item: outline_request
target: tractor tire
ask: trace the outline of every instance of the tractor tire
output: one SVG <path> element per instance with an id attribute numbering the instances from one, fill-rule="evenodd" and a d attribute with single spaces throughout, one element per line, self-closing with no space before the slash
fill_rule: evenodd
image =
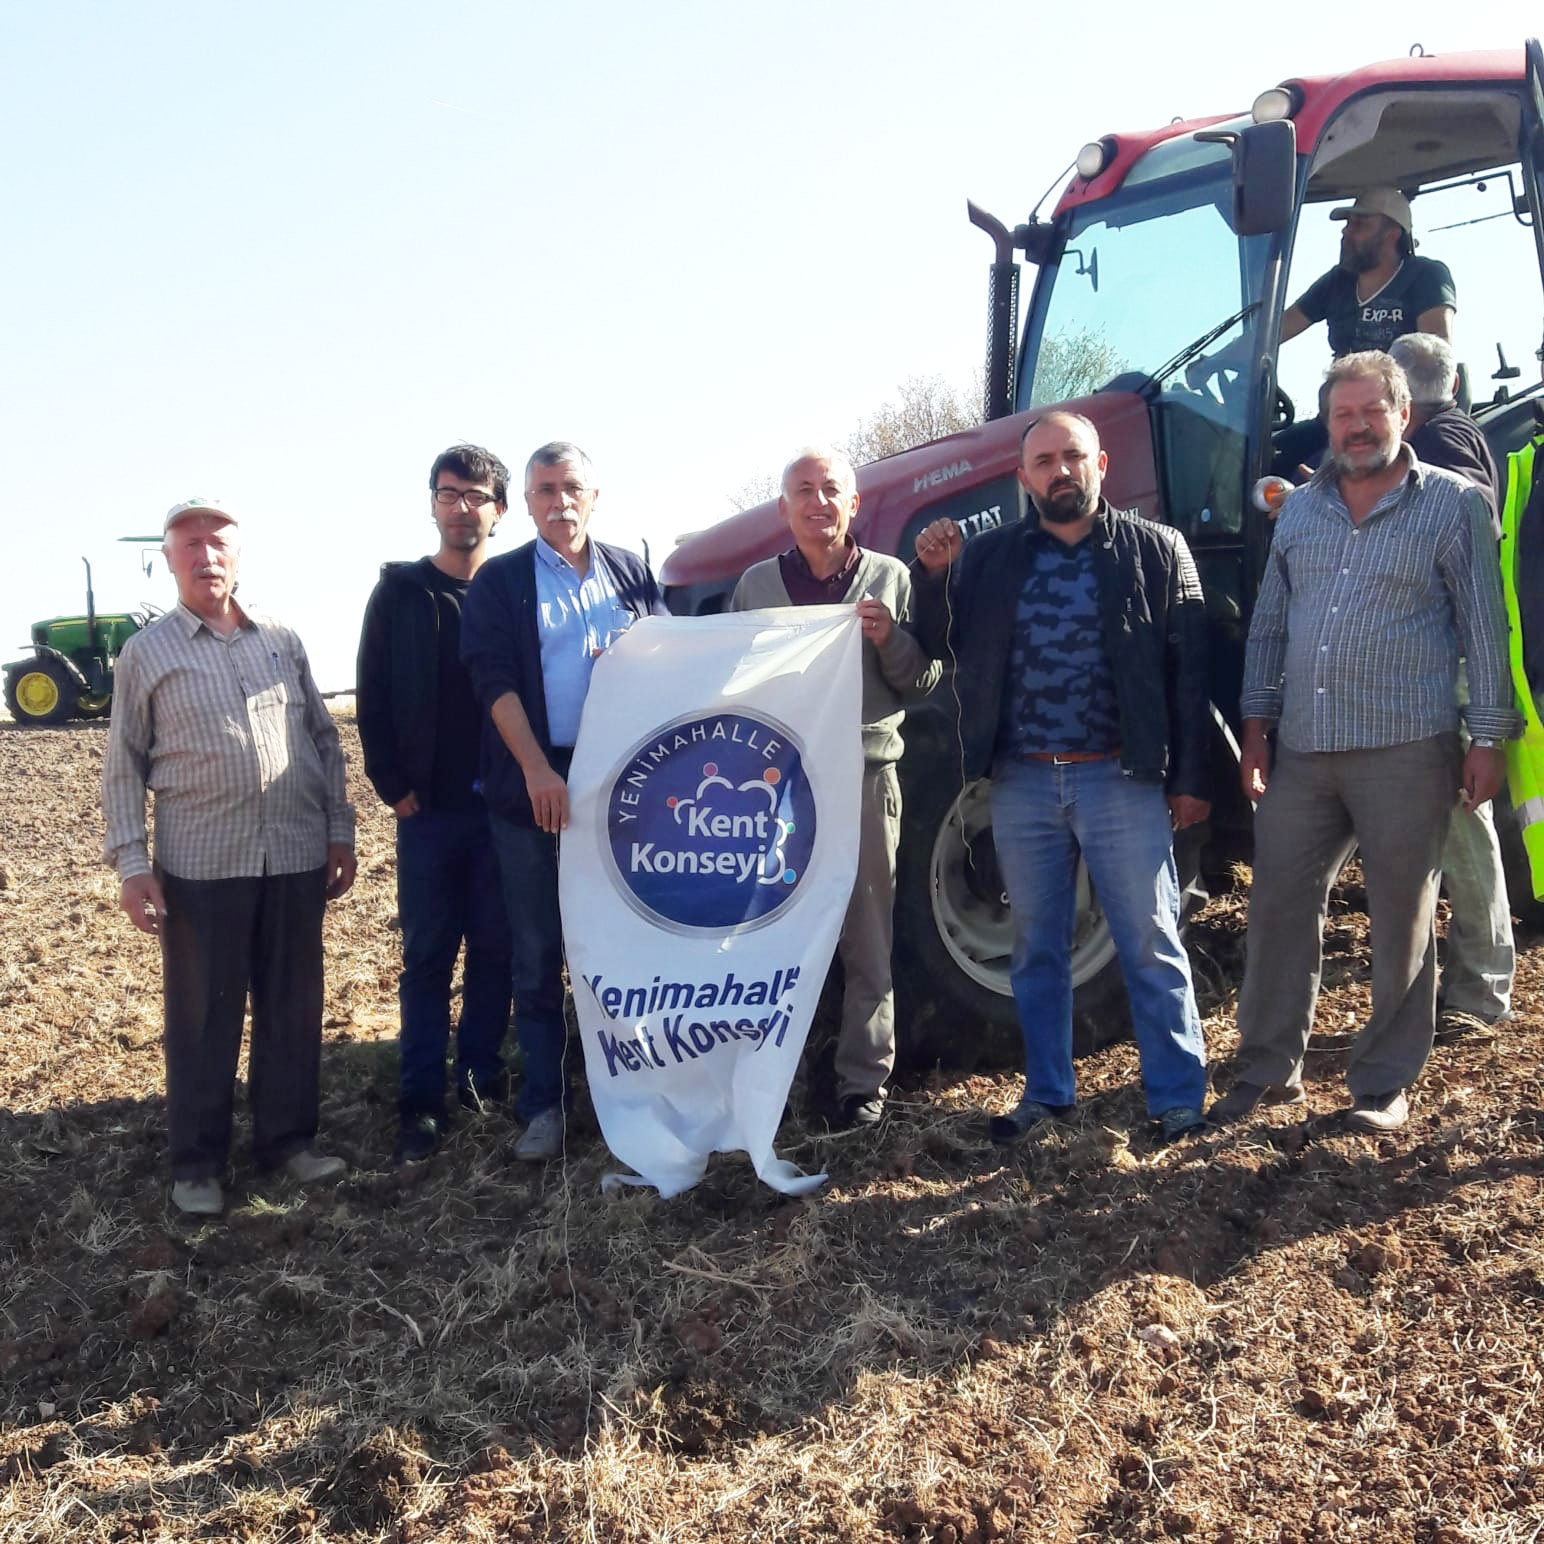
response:
<path id="1" fill-rule="evenodd" d="M 42 658 L 7 672 L 5 687 L 6 703 L 17 724 L 42 727 L 63 723 L 75 714 L 79 686 L 66 670 L 54 660 Z"/>
<path id="2" fill-rule="evenodd" d="M 988 784 L 984 779 L 961 786 L 957 745 L 916 714 L 907 725 L 908 747 L 901 764 L 903 810 L 895 909 L 898 1054 L 908 1065 L 1016 1066 L 1022 1063 L 1022 1040 L 1009 980 L 1013 928 L 992 842 Z M 1077 878 L 1077 918 L 1071 964 L 1074 993 L 1074 1053 L 1080 1057 L 1130 1034 L 1129 1003 L 1108 925 L 1081 863 Z"/>

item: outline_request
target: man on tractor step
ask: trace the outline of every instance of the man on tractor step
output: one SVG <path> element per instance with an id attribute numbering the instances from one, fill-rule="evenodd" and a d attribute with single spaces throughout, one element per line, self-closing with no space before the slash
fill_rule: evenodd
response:
<path id="1" fill-rule="evenodd" d="M 178 589 L 179 604 L 128 640 L 117 662 L 113 711 L 103 774 L 104 856 L 121 877 L 120 904 L 136 927 L 160 938 L 163 967 L 164 1031 L 172 1201 L 184 1213 L 208 1215 L 221 1211 L 244 1009 L 250 992 L 252 1019 L 248 1077 L 255 1160 L 303 1184 L 338 1177 L 346 1164 L 316 1150 L 323 996 L 322 922 L 325 904 L 347 892 L 355 877 L 354 809 L 347 801 L 339 734 L 314 684 L 303 646 L 289 627 L 237 604 L 234 594 L 240 544 L 235 518 L 214 501 L 194 498 L 172 508 L 165 519 L 163 552 Z M 146 849 L 146 794 L 155 789 L 155 862 Z"/>
<path id="2" fill-rule="evenodd" d="M 1176 530 L 1117 511 L 1101 496 L 1107 461 L 1094 424 L 1079 415 L 1054 410 L 1028 424 L 1021 442 L 1018 476 L 1032 507 L 1027 518 L 964 542 L 954 520 L 936 520 L 918 535 L 914 593 L 919 637 L 928 653 L 954 660 L 965 778 L 990 775 L 994 841 L 1011 908 L 1014 934 L 1011 979 L 1026 1050 L 1025 1094 L 1014 1110 L 989 1122 L 993 1139 L 1008 1142 L 1070 1114 L 1075 1103 L 1071 973 L 1078 857 L 1081 852 L 1109 923 L 1127 987 L 1149 1110 L 1169 1141 L 1203 1125 L 1206 1055 L 1188 958 L 1178 933 L 1180 898 L 1172 834 L 1209 816 L 1207 626 L 1201 584 L 1187 545 Z"/>
<path id="3" fill-rule="evenodd" d="M 1258 802 L 1246 969 L 1238 1010 L 1239 1043 L 1233 1088 L 1211 1111 L 1214 1121 L 1236 1120 L 1263 1103 L 1302 1105 L 1302 1068 L 1320 981 L 1323 926 L 1331 884 L 1354 847 L 1359 845 L 1373 932 L 1372 1013 L 1352 1047 L 1347 1074 L 1351 1128 L 1374 1133 L 1397 1130 L 1408 1118 L 1407 1091 L 1420 1075 L 1433 1044 L 1436 1001 L 1435 911 L 1442 849 L 1456 800 L 1473 810 L 1495 795 L 1505 772 L 1501 743 L 1521 732 L 1507 669 L 1506 622 L 1490 517 L 1478 490 L 1455 474 L 1423 465 L 1401 438 L 1410 411 L 1404 374 L 1385 353 L 1367 352 L 1339 359 L 1327 373 L 1321 399 L 1331 459 L 1282 506 L 1251 622 L 1242 692 L 1244 792 Z M 1460 655 L 1468 661 L 1470 749 L 1460 752 L 1457 672 Z M 1274 767 L 1267 734 L 1278 730 Z"/>
<path id="4" fill-rule="evenodd" d="M 1450 904 L 1446 952 L 1438 987 L 1437 1043 L 1490 1035 L 1498 1022 L 1509 1017 L 1515 966 L 1515 947 L 1504 865 L 1490 802 L 1471 809 L 1455 804 L 1441 858 L 1442 883 Z M 1394 340 L 1387 352 L 1405 373 L 1413 401 L 1404 439 L 1423 464 L 1452 471 L 1472 484 L 1484 498 L 1495 534 L 1499 539 L 1498 473 L 1485 436 L 1471 416 L 1457 406 L 1457 362 L 1451 344 L 1432 333 L 1409 333 Z M 1468 705 L 1467 664 L 1459 661 L 1459 708 Z"/>
<path id="5" fill-rule="evenodd" d="M 894 1001 L 891 972 L 896 856 L 900 833 L 901 793 L 896 767 L 903 749 L 901 727 L 906 705 L 930 692 L 942 670 L 899 625 L 910 612 L 911 576 L 899 559 L 859 548 L 849 529 L 860 505 L 855 476 L 848 458 L 828 448 L 812 447 L 800 451 L 784 469 L 779 508 L 793 535 L 794 547 L 749 569 L 741 578 L 730 603 L 730 610 L 855 602 L 863 630 L 862 734 L 865 760 L 861 799 L 858 871 L 839 942 L 845 981 L 841 1028 L 835 1049 L 836 1101 L 832 1125 L 849 1130 L 878 1124 L 895 1055 Z"/>
<path id="6" fill-rule="evenodd" d="M 1332 209 L 1329 219 L 1344 222 L 1338 265 L 1321 275 L 1283 315 L 1279 341 L 1286 343 L 1325 320 L 1330 348 L 1334 357 L 1373 350 L 1386 351 L 1397 336 L 1412 332 L 1430 333 L 1451 341 L 1457 296 L 1449 268 L 1440 261 L 1416 256 L 1410 202 L 1394 187 L 1364 189 L 1353 204 Z M 1322 422 L 1314 417 L 1291 426 L 1276 436 L 1275 470 L 1293 478 L 1301 465 L 1317 463 L 1327 446 Z M 1240 370 L 1251 362 L 1238 355 L 1238 343 L 1192 363 L 1186 377 L 1195 388 L 1220 369 Z"/>
<path id="7" fill-rule="evenodd" d="M 477 783 L 484 716 L 459 655 L 462 610 L 472 580 L 488 554 L 489 541 L 506 510 L 508 470 L 490 451 L 465 443 L 444 451 L 432 465 L 430 514 L 439 535 L 438 551 L 415 562 L 386 563 L 366 609 L 357 663 L 357 716 L 366 774 L 396 818 L 397 891 L 404 961 L 399 986 L 399 1133 L 394 1155 L 398 1163 L 426 1159 L 440 1143 L 446 1123 L 445 1064 L 450 1035 L 451 983 L 457 955 L 465 943 L 460 1013 L 456 1036 L 456 1080 L 461 1105 L 474 1110 L 499 1097 L 503 1073 L 501 1053 L 511 1009 L 510 936 L 487 812 Z"/>

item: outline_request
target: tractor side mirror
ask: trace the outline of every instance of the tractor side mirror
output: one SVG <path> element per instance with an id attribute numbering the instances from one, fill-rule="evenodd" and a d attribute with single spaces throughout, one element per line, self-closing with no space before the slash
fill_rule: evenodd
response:
<path id="1" fill-rule="evenodd" d="M 1296 155 L 1294 126 L 1289 118 L 1246 126 L 1232 148 L 1234 195 L 1233 228 L 1239 236 L 1262 235 L 1282 229 L 1291 221 L 1296 198 Z"/>
<path id="2" fill-rule="evenodd" d="M 1233 178 L 1233 205 L 1230 222 L 1235 234 L 1245 237 L 1266 234 L 1282 229 L 1290 222 L 1295 205 L 1296 183 L 1295 129 L 1289 118 L 1248 125 L 1242 130 L 1203 130 L 1195 133 L 1196 141 L 1224 144 L 1230 147 Z"/>

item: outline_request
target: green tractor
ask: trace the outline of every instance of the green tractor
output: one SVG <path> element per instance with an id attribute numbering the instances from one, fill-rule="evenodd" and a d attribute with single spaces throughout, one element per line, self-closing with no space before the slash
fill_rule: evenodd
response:
<path id="1" fill-rule="evenodd" d="M 71 719 L 105 717 L 110 711 L 115 661 L 126 640 L 157 614 L 152 607 L 137 612 L 97 615 L 89 561 L 84 559 L 87 577 L 85 616 L 57 617 L 32 624 L 32 656 L 3 666 L 5 701 L 17 725 L 55 726 Z"/>

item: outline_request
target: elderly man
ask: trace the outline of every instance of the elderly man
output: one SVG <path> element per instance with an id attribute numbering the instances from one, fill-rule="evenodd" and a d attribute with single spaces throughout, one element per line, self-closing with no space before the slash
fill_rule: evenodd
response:
<path id="1" fill-rule="evenodd" d="M 1436 1038 L 1439 1043 L 1488 1035 L 1499 1021 L 1509 1016 L 1515 965 L 1515 949 L 1504 867 L 1490 803 L 1473 810 L 1455 806 L 1441 860 L 1443 883 L 1451 906 L 1446 953 L 1439 982 Z M 1468 413 L 1457 407 L 1457 361 L 1450 343 L 1434 334 L 1412 332 L 1394 340 L 1387 352 L 1405 373 L 1412 398 L 1410 420 L 1403 437 L 1422 463 L 1451 471 L 1471 482 L 1484 497 L 1497 537 L 1500 533 L 1497 470 L 1485 436 Z M 1459 707 L 1467 703 L 1467 674 L 1464 662 L 1459 663 Z"/>
<path id="2" fill-rule="evenodd" d="M 537 537 L 513 552 L 493 558 L 481 566 L 468 592 L 462 618 L 461 652 L 479 699 L 492 720 L 483 737 L 482 782 L 512 935 L 512 987 L 525 1075 L 515 1112 L 527 1125 L 514 1150 L 519 1159 L 542 1162 L 563 1152 L 566 1036 L 558 882 L 558 835 L 569 823 L 566 781 L 595 657 L 639 617 L 664 611 L 654 577 L 642 558 L 591 538 L 588 527 L 599 493 L 589 458 L 574 444 L 554 441 L 534 451 L 525 469 L 524 497 Z"/>
<path id="3" fill-rule="evenodd" d="M 221 1211 L 244 1009 L 250 992 L 252 1016 L 249 1079 L 255 1160 L 304 1184 L 344 1173 L 343 1160 L 316 1152 L 323 987 L 322 922 L 325 903 L 344 894 L 354 881 L 354 812 L 347 800 L 339 736 L 312 679 L 304 648 L 289 627 L 240 605 L 234 597 L 240 538 L 234 517 L 213 500 L 192 499 L 171 508 L 164 523 L 164 555 L 177 584 L 178 605 L 128 641 L 119 658 L 102 790 L 106 830 L 104 856 L 121 877 L 120 904 L 136 927 L 160 938 L 163 964 L 165 1056 L 173 1204 L 185 1213 L 211 1215 Z M 155 862 L 146 849 L 146 792 L 155 789 Z"/>
<path id="4" fill-rule="evenodd" d="M 918 536 L 918 630 L 929 653 L 955 657 L 965 777 L 990 776 L 994 840 L 1013 918 L 1012 984 L 1026 1049 L 1026 1090 L 1015 1110 L 990 1122 L 993 1139 L 1007 1142 L 1069 1114 L 1075 1102 L 1070 961 L 1076 913 L 1076 863 L 1081 852 L 1111 928 L 1128 991 L 1150 1113 L 1170 1141 L 1201 1126 L 1206 1084 L 1206 1054 L 1187 956 L 1178 935 L 1180 893 L 1171 835 L 1209 816 L 1206 610 L 1195 565 L 1179 532 L 1114 510 L 1101 494 L 1107 460 L 1094 425 L 1081 415 L 1052 411 L 1028 424 L 1022 439 L 1018 475 L 1033 515 L 964 543 L 956 522 L 936 520 Z"/>
<path id="5" fill-rule="evenodd" d="M 445 1061 L 450 1036 L 451 984 L 457 953 L 466 947 L 456 1048 L 456 1077 L 461 1104 L 474 1110 L 497 1094 L 502 1075 L 501 1050 L 510 1015 L 510 935 L 485 805 L 477 787 L 483 715 L 459 655 L 461 615 L 471 581 L 488 555 L 488 542 L 506 509 L 508 469 L 483 447 L 458 444 L 437 457 L 430 471 L 430 513 L 439 537 L 437 552 L 412 563 L 386 563 L 366 609 L 356 672 L 358 724 L 367 776 L 396 819 L 397 888 L 403 958 L 400 986 L 399 1133 L 394 1153 L 397 1163 L 426 1159 L 440 1143 L 445 1125 Z"/>
<path id="6" fill-rule="evenodd" d="M 1498 498 L 1500 482 L 1488 441 L 1472 417 L 1457 405 L 1459 386 L 1458 365 L 1455 350 L 1445 338 L 1433 333 L 1415 332 L 1396 337 L 1386 350 L 1405 373 L 1411 396 L 1410 420 L 1404 438 L 1421 462 L 1454 472 L 1474 485 L 1483 497 L 1498 536 L 1500 531 Z"/>
<path id="7" fill-rule="evenodd" d="M 1251 623 L 1242 695 L 1244 791 L 1258 806 L 1246 973 L 1238 1010 L 1240 1042 L 1233 1088 L 1212 1111 L 1214 1120 L 1238 1119 L 1263 1102 L 1302 1104 L 1301 1073 L 1320 979 L 1323 924 L 1331 883 L 1354 846 L 1359 844 L 1373 930 L 1372 1013 L 1353 1046 L 1348 1069 L 1352 1128 L 1375 1133 L 1396 1130 L 1408 1119 L 1407 1093 L 1428 1058 L 1435 1029 L 1436 957 L 1433 921 L 1442 849 L 1455 800 L 1474 810 L 1494 796 L 1505 772 L 1501 743 L 1521 730 L 1507 674 L 1505 617 L 1489 518 L 1479 492 L 1454 474 L 1423 465 L 1400 439 L 1410 413 L 1405 376 L 1386 353 L 1348 355 L 1330 367 L 1321 398 L 1332 456 L 1284 502 Z M 1469 663 L 1471 749 L 1463 756 L 1458 741 L 1457 668 L 1461 654 Z M 1274 725 L 1278 742 L 1274 768 L 1267 735 Z"/>
<path id="8" fill-rule="evenodd" d="M 901 730 L 906 705 L 924 696 L 937 681 L 941 666 L 926 657 L 914 637 L 895 624 L 909 617 L 911 587 L 909 571 L 898 559 L 860 549 L 850 531 L 860 503 L 854 473 L 848 458 L 825 447 L 802 449 L 784 469 L 779 507 L 795 543 L 781 555 L 752 566 L 739 580 L 730 610 L 855 602 L 863 630 L 862 734 L 865 760 L 861 799 L 858 869 L 839 944 L 845 979 L 841 1026 L 835 1050 L 836 1100 L 832 1125 L 851 1130 L 879 1123 L 895 1056 L 894 1001 L 891 974 L 896 853 L 900 834 L 901 791 L 896 766 L 903 749 Z"/>

